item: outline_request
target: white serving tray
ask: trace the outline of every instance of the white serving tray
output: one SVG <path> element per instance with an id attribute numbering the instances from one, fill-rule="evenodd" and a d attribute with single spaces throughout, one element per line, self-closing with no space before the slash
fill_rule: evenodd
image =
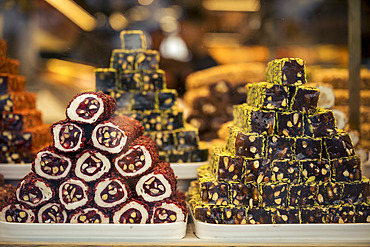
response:
<path id="1" fill-rule="evenodd" d="M 215 224 L 206 223 L 195 220 L 192 214 L 191 214 L 196 236 L 201 239 L 224 242 L 226 241 L 231 243 L 235 242 L 252 243 L 304 243 L 327 244 L 331 243 L 352 244 L 358 243 L 359 244 L 370 244 L 370 224 L 366 223 L 326 224 L 269 224 L 247 225 L 237 225 Z"/>
<path id="2" fill-rule="evenodd" d="M 184 163 L 172 163 L 170 164 L 175 174 L 176 177 L 177 175 L 177 179 L 196 179 L 197 177 L 197 170 L 199 167 L 208 163 L 208 161 L 204 161 L 206 162 L 202 162 Z"/>
<path id="3" fill-rule="evenodd" d="M 1 241 L 37 241 L 60 242 L 126 242 L 124 241 L 137 242 L 159 241 L 168 240 L 176 240 L 184 238 L 186 234 L 186 228 L 187 222 L 181 222 L 158 224 L 74 224 L 66 223 L 58 224 L 36 223 L 18 223 L 0 222 L 0 237 Z"/>
<path id="4" fill-rule="evenodd" d="M 5 180 L 19 180 L 23 178 L 30 172 L 31 172 L 31 164 L 29 163 L 25 163 L 27 164 L 0 164 L 0 174 L 3 174 Z"/>

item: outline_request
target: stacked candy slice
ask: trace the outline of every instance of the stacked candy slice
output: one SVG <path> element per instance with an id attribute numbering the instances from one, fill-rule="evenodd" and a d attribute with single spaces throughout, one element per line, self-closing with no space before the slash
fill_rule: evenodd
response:
<path id="1" fill-rule="evenodd" d="M 337 223 L 370 222 L 369 191 L 369 180 L 362 176 L 360 159 L 355 153 L 350 136 L 344 131 L 337 128 L 333 112 L 327 109 L 317 107 L 319 92 L 317 88 L 305 86 L 306 81 L 304 60 L 298 59 L 286 58 L 274 60 L 267 65 L 266 82 L 247 84 L 247 103 L 234 106 L 234 119 L 225 148 L 214 147 L 210 165 L 199 168 L 198 181 L 192 185 L 189 191 L 189 200 L 196 219 L 207 223 L 232 224 L 289 223 Z"/>
<path id="2" fill-rule="evenodd" d="M 177 190 L 176 180 L 173 172 L 169 164 L 159 160 L 158 150 L 153 139 L 143 135 L 143 128 L 138 121 L 126 116 L 113 116 L 116 106 L 115 100 L 104 93 L 86 92 L 75 96 L 66 109 L 67 118 L 52 125 L 53 145 L 43 149 L 38 152 L 32 165 L 32 172 L 20 181 L 16 190 L 16 196 L 0 211 L 0 220 L 9 222 L 70 223 L 160 223 L 185 221 L 187 212 L 185 207 L 183 194 Z"/>
<path id="3" fill-rule="evenodd" d="M 178 106 L 176 90 L 170 89 L 166 89 L 165 74 L 163 70 L 159 69 L 159 61 L 160 57 L 158 51 L 146 49 L 144 36 L 142 31 L 121 31 L 122 49 L 113 49 L 109 68 L 99 68 L 95 70 L 96 78 L 96 91 L 101 91 L 115 98 L 117 102 L 117 115 L 125 115 L 133 117 L 142 123 L 146 134 L 153 138 L 158 146 L 160 158 L 165 161 L 173 163 L 202 162 L 208 160 L 208 149 L 199 141 L 198 130 L 191 126 L 184 124 L 184 116 L 182 109 Z"/>
<path id="4" fill-rule="evenodd" d="M 18 74 L 19 61 L 6 56 L 6 51 L 7 45 L 5 41 L 0 39 L 0 151 L 0 163 L 30 163 L 37 151 L 51 143 L 51 137 L 49 133 L 49 125 L 45 124 L 42 119 L 42 115 L 40 111 L 36 109 L 36 94 L 25 91 L 26 78 Z"/>

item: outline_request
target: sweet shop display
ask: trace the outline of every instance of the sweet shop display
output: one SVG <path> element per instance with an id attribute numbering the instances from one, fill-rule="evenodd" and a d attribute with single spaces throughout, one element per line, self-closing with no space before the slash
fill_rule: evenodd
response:
<path id="1" fill-rule="evenodd" d="M 134 224 L 157 223 L 186 222 L 187 216 L 187 210 L 185 206 L 185 196 L 177 188 L 177 182 L 173 171 L 168 162 L 160 160 L 156 143 L 149 137 L 143 135 L 144 129 L 136 119 L 123 115 L 114 116 L 116 101 L 107 94 L 92 92 L 78 94 L 72 99 L 66 110 L 66 119 L 53 124 L 50 129 L 53 136 L 53 144 L 40 150 L 32 163 L 32 171 L 19 182 L 13 197 L 8 199 L 0 212 L 0 220 L 7 222 L 32 223 L 101 223 Z"/>
<path id="2" fill-rule="evenodd" d="M 199 141 L 198 130 L 190 125 L 185 124 L 183 110 L 178 106 L 176 89 L 166 89 L 165 76 L 165 72 L 159 68 L 159 51 L 146 49 L 145 38 L 142 31 L 132 31 L 122 31 L 120 36 L 122 47 L 121 49 L 114 49 L 112 53 L 109 68 L 98 68 L 95 70 L 96 80 L 96 91 L 104 93 L 111 96 L 117 101 L 117 108 L 116 115 L 125 115 L 133 117 L 139 121 L 144 128 L 144 134 L 150 136 L 156 143 L 159 149 L 159 155 L 160 159 L 167 162 L 176 163 L 202 162 L 208 160 L 208 150 L 205 144 Z M 82 109 L 75 109 L 75 106 L 71 106 L 74 112 L 85 111 Z M 92 133 L 94 138 L 95 132 Z"/>
<path id="3" fill-rule="evenodd" d="M 0 175 L 0 208 L 4 206 L 9 200 L 15 196 L 15 191 L 16 187 L 14 185 L 8 184 L 5 183 L 4 177 L 1 173 Z"/>
<path id="4" fill-rule="evenodd" d="M 7 163 L 11 164 L 18 163 L 30 163 L 34 157 L 35 153 L 40 149 L 51 143 L 51 136 L 49 130 L 49 126 L 43 122 L 41 112 L 36 109 L 36 94 L 25 91 L 26 78 L 18 74 L 19 61 L 5 56 L 7 45 L 4 40 L 0 40 L 0 91 L 0 146 L 1 150 L 0 155 L 0 163 Z"/>
<path id="5" fill-rule="evenodd" d="M 298 58 L 285 58 L 274 60 L 268 63 L 266 71 L 266 82 L 255 83 L 246 85 L 247 95 L 246 103 L 235 105 L 233 113 L 234 118 L 224 147 L 213 146 L 210 164 L 198 168 L 198 179 L 192 183 L 187 193 L 187 198 L 195 219 L 202 222 L 216 224 L 277 224 L 306 223 L 370 223 L 369 179 L 362 175 L 360 158 L 356 154 L 351 138 L 347 132 L 338 128 L 332 111 L 317 106 L 319 91 L 314 87 L 306 86 L 305 62 Z"/>
<path id="6" fill-rule="evenodd" d="M 223 124 L 233 119 L 233 105 L 237 105 L 246 101 L 245 85 L 254 81 L 258 81 L 263 80 L 262 72 L 266 69 L 263 63 L 234 63 L 232 64 L 219 65 L 211 68 L 191 73 L 186 79 L 186 91 L 184 95 L 184 100 L 189 107 L 189 113 L 186 117 L 186 121 L 199 129 L 199 136 L 201 140 L 208 141 L 212 141 L 218 137 L 217 132 Z"/>

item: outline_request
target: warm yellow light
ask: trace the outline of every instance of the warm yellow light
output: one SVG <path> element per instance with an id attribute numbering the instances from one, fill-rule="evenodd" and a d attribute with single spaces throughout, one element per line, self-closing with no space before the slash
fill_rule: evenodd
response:
<path id="1" fill-rule="evenodd" d="M 70 0 L 44 0 L 47 2 L 63 14 L 77 25 L 82 29 L 85 31 L 91 31 L 95 28 L 96 24 L 94 17 L 93 17 L 76 3 Z"/>
<path id="2" fill-rule="evenodd" d="M 122 13 L 118 12 L 115 12 L 110 15 L 109 20 L 110 25 L 114 30 L 119 31 L 123 29 L 127 26 L 128 22 L 124 15 Z"/>
<path id="3" fill-rule="evenodd" d="M 94 68 L 93 66 L 62 60 L 58 59 L 49 59 L 46 64 L 47 71 L 57 74 L 74 78 L 82 79 L 91 78 L 93 74 Z"/>
<path id="4" fill-rule="evenodd" d="M 141 6 L 142 5 L 146 6 L 151 4 L 152 2 L 153 4 L 153 0 L 138 0 L 138 2 Z"/>
<path id="5" fill-rule="evenodd" d="M 203 7 L 209 10 L 214 11 L 239 11 L 252 12 L 259 11 L 260 7 L 260 1 L 258 0 L 204 0 L 203 3 Z"/>

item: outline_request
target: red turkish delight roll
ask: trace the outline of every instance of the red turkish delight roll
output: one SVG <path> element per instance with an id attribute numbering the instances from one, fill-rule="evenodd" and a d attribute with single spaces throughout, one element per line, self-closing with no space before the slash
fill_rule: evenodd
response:
<path id="1" fill-rule="evenodd" d="M 32 207 L 36 207 L 45 203 L 49 201 L 54 198 L 55 192 L 51 185 L 48 181 L 43 179 L 39 177 L 34 173 L 31 172 L 25 177 L 22 180 L 18 185 L 16 191 L 16 197 L 18 201 L 26 204 Z"/>
<path id="2" fill-rule="evenodd" d="M 100 210 L 96 208 L 89 207 L 87 208 L 79 209 L 73 212 L 71 212 L 70 217 L 69 223 L 92 223 L 99 224 L 97 223 L 108 224 L 109 222 L 109 218 L 105 213 Z"/>
<path id="3" fill-rule="evenodd" d="M 151 214 L 150 223 L 166 223 L 181 222 L 185 222 L 186 220 L 187 210 L 180 204 L 177 201 L 173 200 L 163 200 L 165 201 L 158 202 L 153 206 L 151 210 Z"/>
<path id="4" fill-rule="evenodd" d="M 52 147 L 48 147 L 41 150 L 37 153 L 34 161 L 32 164 L 32 170 L 38 175 L 46 179 L 55 180 L 63 179 L 67 177 L 72 167 L 72 163 L 71 159 L 64 155 L 60 153 Z"/>
<path id="5" fill-rule="evenodd" d="M 69 120 L 75 121 L 79 123 L 83 123 L 92 124 L 97 122 L 106 120 L 110 118 L 116 109 L 116 100 L 108 95 L 101 92 L 86 92 L 77 95 L 73 98 L 67 107 L 66 111 L 66 115 Z"/>
<path id="6" fill-rule="evenodd" d="M 116 178 L 106 178 L 102 179 L 95 184 L 94 191 L 94 201 L 97 206 L 104 208 L 112 208 L 124 204 L 130 196 L 130 191 L 128 186 L 122 179 Z"/>
<path id="7" fill-rule="evenodd" d="M 103 122 L 97 125 L 92 132 L 91 138 L 92 142 L 92 145 L 100 150 L 105 151 L 112 154 L 116 154 L 122 151 L 125 146 L 128 145 L 135 139 L 143 133 L 143 128 L 138 121 L 132 118 L 122 115 Z"/>
<path id="8" fill-rule="evenodd" d="M 0 221 L 7 222 L 27 223 L 31 223 L 35 222 L 35 215 L 32 209 L 31 210 L 28 206 L 18 203 L 10 203 L 6 206 L 4 206 L 0 212 Z"/>
<path id="9" fill-rule="evenodd" d="M 144 173 L 153 167 L 157 163 L 159 158 L 158 153 L 158 148 L 156 144 L 150 137 L 146 136 L 141 136 L 135 140 L 130 146 L 127 151 L 125 151 L 114 159 L 114 164 L 117 171 L 124 177 L 135 177 Z"/>
<path id="10" fill-rule="evenodd" d="M 160 201 L 164 199 L 172 197 L 176 192 L 176 181 L 175 176 L 172 169 L 169 164 L 170 163 L 160 162 L 153 169 L 149 174 L 144 175 L 140 178 L 136 184 L 136 191 L 137 195 L 141 197 L 144 201 L 149 202 L 153 202 Z"/>
<path id="11" fill-rule="evenodd" d="M 68 210 L 74 210 L 81 207 L 86 205 L 88 203 L 89 199 L 89 188 L 86 184 L 86 183 L 78 179 L 72 178 L 70 178 L 60 184 L 59 189 L 59 200 L 62 205 Z"/>
<path id="12" fill-rule="evenodd" d="M 109 172 L 111 167 L 111 163 L 109 159 L 105 155 L 94 149 L 88 149 L 78 155 L 76 162 L 75 175 L 86 182 L 90 182 L 95 181 L 101 178 L 101 177 Z"/>
<path id="13" fill-rule="evenodd" d="M 53 138 L 54 146 L 59 150 L 63 152 L 75 152 L 81 149 L 84 145 L 85 140 L 86 140 L 85 136 L 84 131 L 81 127 L 67 120 L 63 120 L 56 123 L 55 123 L 51 126 Z"/>
<path id="14" fill-rule="evenodd" d="M 149 218 L 149 206 L 138 200 L 132 199 L 133 200 L 129 201 L 123 205 L 120 209 L 115 212 L 113 216 L 113 223 L 118 224 L 144 224 L 148 222 Z"/>
<path id="15" fill-rule="evenodd" d="M 40 223 L 66 223 L 67 221 L 67 213 L 61 205 L 62 204 L 56 203 L 47 203 L 39 209 L 37 215 L 39 224 Z"/>

